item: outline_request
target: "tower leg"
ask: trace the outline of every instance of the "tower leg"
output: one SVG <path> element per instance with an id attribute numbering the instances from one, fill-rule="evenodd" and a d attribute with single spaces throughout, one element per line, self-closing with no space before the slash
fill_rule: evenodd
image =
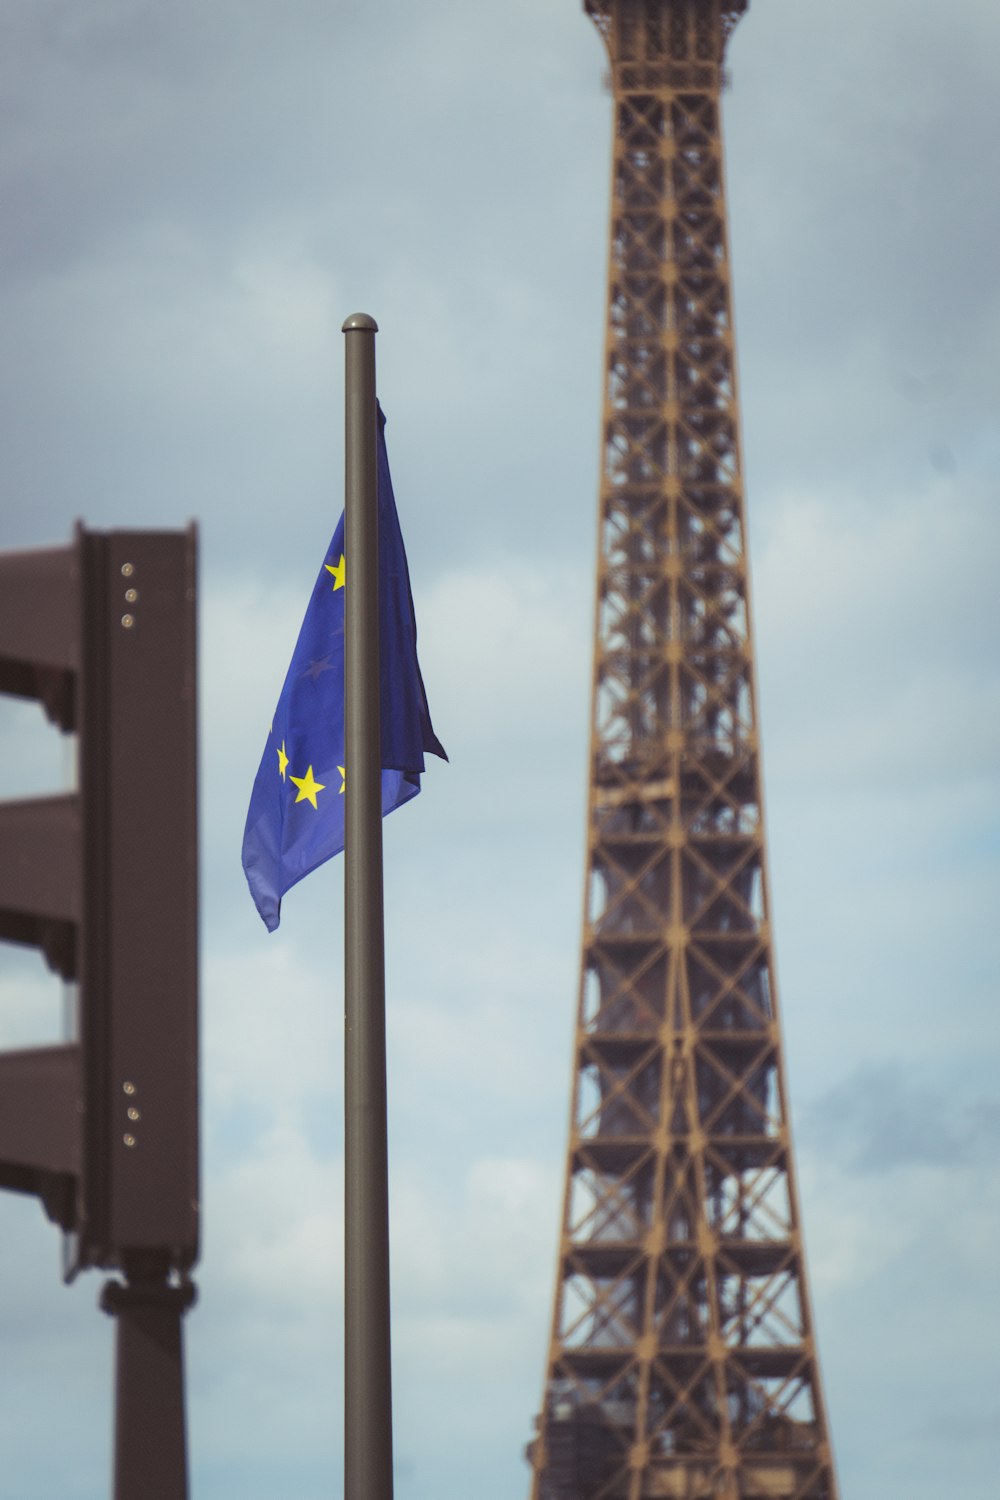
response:
<path id="1" fill-rule="evenodd" d="M 111 1281 L 104 1285 L 100 1306 L 116 1319 L 116 1390 L 113 1500 L 188 1500 L 188 1484 L 182 1318 L 196 1298 L 192 1282 L 171 1283 L 165 1270 L 157 1274 L 131 1275 L 127 1283 Z"/>

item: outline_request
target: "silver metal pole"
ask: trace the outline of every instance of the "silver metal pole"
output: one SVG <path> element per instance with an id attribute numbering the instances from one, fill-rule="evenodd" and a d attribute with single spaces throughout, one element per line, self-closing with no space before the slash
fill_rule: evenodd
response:
<path id="1" fill-rule="evenodd" d="M 376 322 L 366 314 L 355 314 L 344 322 L 346 364 L 345 843 L 345 1500 L 393 1500 L 390 1336 L 384 949 L 381 794 L 375 348 Z"/>

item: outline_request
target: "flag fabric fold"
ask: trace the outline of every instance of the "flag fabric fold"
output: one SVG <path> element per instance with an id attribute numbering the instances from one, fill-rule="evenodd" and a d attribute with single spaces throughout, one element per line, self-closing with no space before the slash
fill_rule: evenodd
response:
<path id="1" fill-rule="evenodd" d="M 254 902 L 269 932 L 278 928 L 282 896 L 301 879 L 344 848 L 346 767 L 344 750 L 345 594 L 350 585 L 350 559 L 345 547 L 345 523 L 342 515 L 311 594 L 252 790 L 243 841 L 242 863 Z M 382 805 L 383 817 L 419 793 L 425 753 L 448 758 L 433 730 L 417 657 L 416 628 L 407 564 L 391 483 L 384 435 L 385 417 L 378 408 L 377 459 Z"/>

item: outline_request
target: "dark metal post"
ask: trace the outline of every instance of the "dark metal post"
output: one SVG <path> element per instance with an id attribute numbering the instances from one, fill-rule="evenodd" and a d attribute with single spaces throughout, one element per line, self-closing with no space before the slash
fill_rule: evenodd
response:
<path id="1" fill-rule="evenodd" d="M 384 958 L 381 805 L 375 350 L 376 322 L 365 314 L 355 314 L 344 322 L 346 365 L 346 456 L 345 833 L 345 1500 L 392 1500 L 392 1452 Z"/>
<path id="2" fill-rule="evenodd" d="M 101 1296 L 101 1307 L 117 1319 L 114 1469 L 114 1500 L 188 1500 L 188 1479 L 182 1322 L 183 1314 L 195 1299 L 195 1288 L 189 1281 L 172 1284 L 166 1274 L 131 1277 L 128 1283 L 107 1282 Z"/>

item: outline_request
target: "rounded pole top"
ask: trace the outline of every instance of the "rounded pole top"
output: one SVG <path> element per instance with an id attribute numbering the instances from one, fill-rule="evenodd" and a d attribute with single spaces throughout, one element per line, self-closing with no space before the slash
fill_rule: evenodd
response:
<path id="1" fill-rule="evenodd" d="M 372 317 L 364 313 L 356 313 L 349 316 L 342 325 L 342 331 L 363 330 L 374 332 L 378 332 L 378 325 Z"/>

